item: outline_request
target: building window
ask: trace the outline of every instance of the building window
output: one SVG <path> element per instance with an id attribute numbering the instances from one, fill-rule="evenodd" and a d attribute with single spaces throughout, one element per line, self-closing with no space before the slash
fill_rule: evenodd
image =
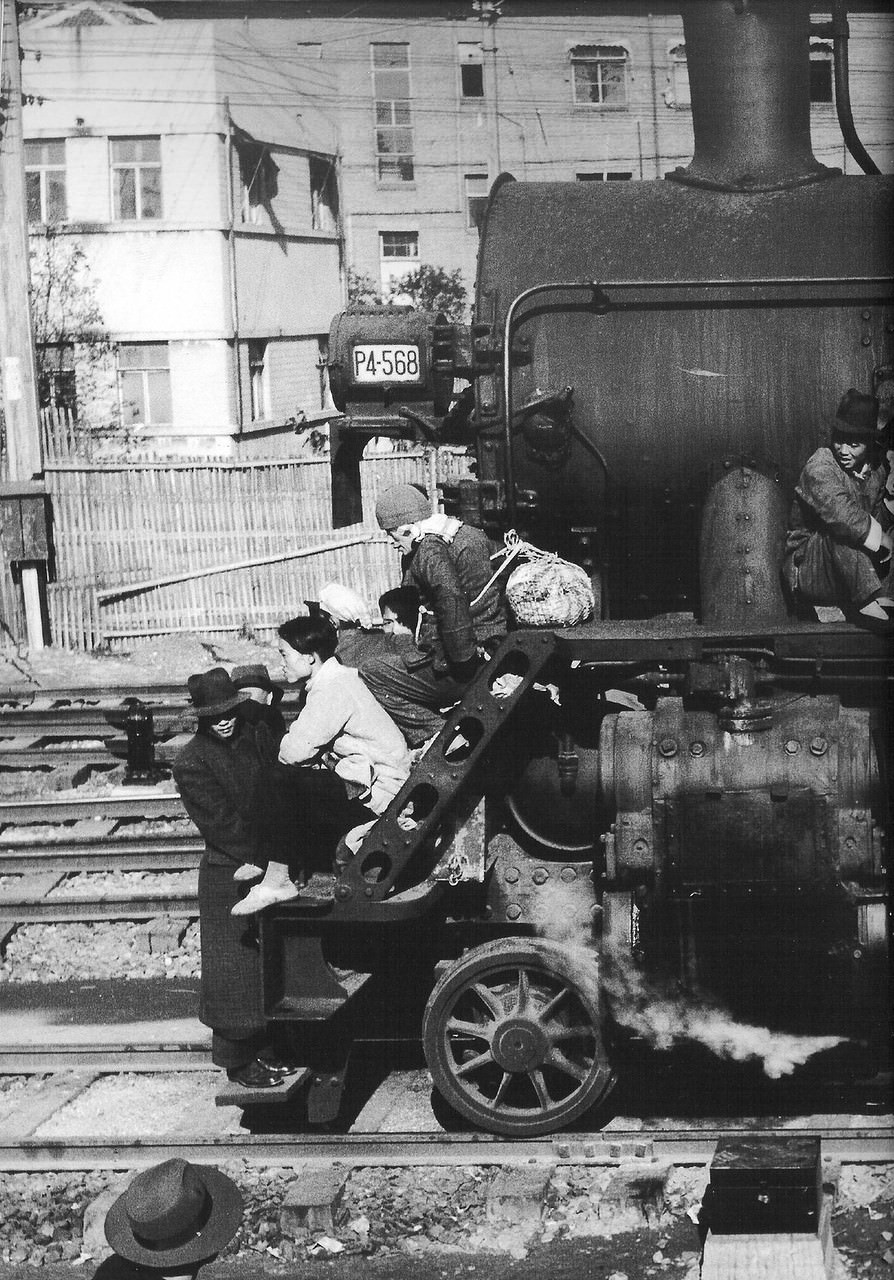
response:
<path id="1" fill-rule="evenodd" d="M 172 406 L 168 343 L 133 343 L 119 345 L 117 355 L 119 400 L 123 423 L 126 425 L 172 423 Z"/>
<path id="2" fill-rule="evenodd" d="M 251 421 L 265 420 L 270 417 L 267 354 L 268 342 L 263 339 L 254 339 L 247 342 L 251 404 Z"/>
<path id="3" fill-rule="evenodd" d="M 77 414 L 76 375 L 74 364 L 74 347 L 69 344 L 53 344 L 40 346 L 37 351 L 38 397 L 40 408 L 65 409 L 73 416 Z"/>
<path id="4" fill-rule="evenodd" d="M 65 139 L 54 140 L 26 141 L 24 146 L 27 212 L 29 222 L 51 223 L 63 221 L 67 215 L 65 152 Z"/>
<path id="5" fill-rule="evenodd" d="M 814 104 L 832 104 L 834 100 L 833 51 L 831 43 L 818 40 L 811 40 L 809 73 L 810 79 L 810 101 Z"/>
<path id="6" fill-rule="evenodd" d="M 395 292 L 395 286 L 417 266 L 419 258 L 418 231 L 383 231 L 379 233 L 380 239 L 380 279 L 383 298 L 397 301 L 400 297 L 399 289 Z"/>
<path id="7" fill-rule="evenodd" d="M 588 172 L 578 172 L 575 179 L 580 182 L 595 182 L 624 181 L 632 179 L 632 171 L 592 171 Z"/>
<path id="8" fill-rule="evenodd" d="M 669 49 L 669 70 L 668 74 L 669 84 L 664 96 L 666 105 L 674 109 L 691 109 L 691 100 L 688 69 L 685 44 L 679 44 Z"/>
<path id="9" fill-rule="evenodd" d="M 379 182 L 410 182 L 414 180 L 414 144 L 410 98 L 409 46 L 405 44 L 378 44 L 372 44 L 373 86 L 375 102 L 375 121 L 376 175 Z"/>
<path id="10" fill-rule="evenodd" d="M 241 128 L 233 124 L 231 135 L 238 162 L 241 187 L 240 216 L 242 222 L 256 225 L 262 222 L 262 212 L 266 210 L 272 222 L 272 204 L 278 193 L 278 179 L 279 169 L 272 156 L 268 145 L 258 140 Z"/>
<path id="11" fill-rule="evenodd" d="M 577 46 L 571 53 L 573 92 L 575 105 L 621 108 L 627 104 L 627 71 L 628 55 L 625 47 L 612 45 Z"/>
<path id="12" fill-rule="evenodd" d="M 483 49 L 480 43 L 458 43 L 458 51 L 461 98 L 484 98 L 483 55 Z"/>
<path id="13" fill-rule="evenodd" d="M 466 213 L 466 228 L 480 230 L 483 221 L 488 199 L 489 181 L 487 175 L 473 174 L 465 174 L 464 179 L 464 189 Z"/>
<path id="14" fill-rule="evenodd" d="M 115 220 L 153 219 L 162 217 L 161 157 L 159 137 L 115 138 L 111 143 L 111 157 L 113 196 L 113 216 Z"/>
<path id="15" fill-rule="evenodd" d="M 309 162 L 312 228 L 319 231 L 336 232 L 338 219 L 338 189 L 334 156 L 310 156 Z"/>

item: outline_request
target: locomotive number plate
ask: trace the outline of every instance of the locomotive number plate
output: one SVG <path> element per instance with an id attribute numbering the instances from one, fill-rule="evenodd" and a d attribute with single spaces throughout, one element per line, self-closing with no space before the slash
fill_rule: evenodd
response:
<path id="1" fill-rule="evenodd" d="M 394 382 L 404 382 L 417 383 L 422 381 L 422 376 L 419 347 L 411 344 L 360 344 L 353 347 L 353 378 L 355 383 Z"/>

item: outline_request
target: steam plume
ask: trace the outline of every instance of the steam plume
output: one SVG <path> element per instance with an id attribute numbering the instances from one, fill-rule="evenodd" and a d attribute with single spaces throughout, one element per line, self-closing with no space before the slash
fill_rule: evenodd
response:
<path id="1" fill-rule="evenodd" d="M 737 1061 L 759 1060 L 766 1075 L 774 1080 L 790 1074 L 815 1054 L 835 1047 L 847 1038 L 839 1036 L 798 1036 L 738 1022 L 728 1010 L 709 998 L 669 992 L 637 968 L 629 955 L 602 953 L 601 961 L 592 939 L 590 905 L 570 886 L 555 883 L 543 887 L 534 903 L 534 928 L 542 936 L 571 950 L 578 965 L 578 979 L 583 987 L 598 984 L 609 999 L 614 1020 L 643 1036 L 654 1048 L 666 1050 L 681 1042 L 697 1042 L 722 1059 Z"/>

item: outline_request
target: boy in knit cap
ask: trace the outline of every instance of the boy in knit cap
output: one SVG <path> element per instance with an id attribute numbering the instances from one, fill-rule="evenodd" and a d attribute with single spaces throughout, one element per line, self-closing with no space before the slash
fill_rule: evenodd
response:
<path id="1" fill-rule="evenodd" d="M 416 588 L 423 608 L 416 645 L 377 655 L 362 664 L 359 674 L 402 730 L 411 747 L 419 746 L 439 731 L 443 722 L 442 709 L 454 704 L 506 631 L 506 615 L 500 586 L 492 581 L 491 546 L 483 531 L 451 517 L 431 513 L 431 504 L 423 491 L 414 485 L 400 484 L 383 491 L 376 505 L 376 520 L 402 554 L 402 585 Z"/>
<path id="2" fill-rule="evenodd" d="M 858 623 L 871 630 L 889 631 L 894 617 L 894 602 L 889 591 L 894 515 L 894 478 L 879 461 L 885 425 L 877 398 L 850 388 L 840 402 L 832 427 L 830 443 L 816 450 L 806 462 L 796 487 L 785 551 L 784 574 L 795 595 L 812 604 L 838 605 Z"/>

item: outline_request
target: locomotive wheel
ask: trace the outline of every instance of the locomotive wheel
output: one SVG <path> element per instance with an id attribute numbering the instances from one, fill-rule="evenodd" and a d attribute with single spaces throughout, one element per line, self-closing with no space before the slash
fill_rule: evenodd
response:
<path id="1" fill-rule="evenodd" d="M 471 950 L 450 966 L 436 985 L 428 1001 L 423 1021 L 424 1051 L 435 1086 L 453 1109 L 482 1129 L 505 1135 L 521 1137 L 549 1133 L 571 1122 L 606 1095 L 614 1079 L 602 1045 L 597 963 L 594 956 L 591 968 L 559 944 L 536 939 L 498 939 Z"/>

